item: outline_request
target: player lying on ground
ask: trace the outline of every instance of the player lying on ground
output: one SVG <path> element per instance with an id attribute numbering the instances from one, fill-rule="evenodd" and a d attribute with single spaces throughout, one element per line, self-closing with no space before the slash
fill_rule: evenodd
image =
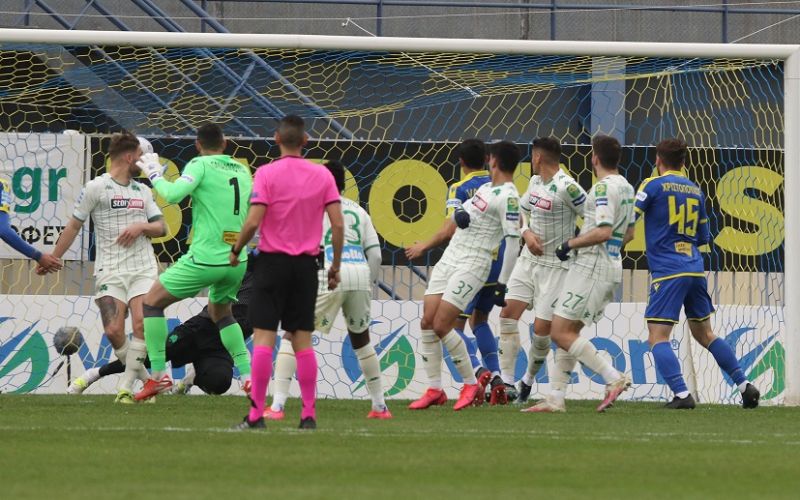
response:
<path id="1" fill-rule="evenodd" d="M 173 368 L 187 365 L 187 374 L 176 386 L 176 393 L 187 393 L 193 384 L 208 394 L 223 394 L 230 388 L 233 376 L 233 360 L 221 341 L 218 326 L 212 321 L 207 305 L 200 313 L 176 327 L 167 338 L 166 347 L 166 360 L 171 362 Z M 248 318 L 248 310 L 252 277 L 251 266 L 248 262 L 248 267 L 237 295 L 237 301 L 232 306 L 232 314 L 242 329 L 245 340 L 253 334 Z M 122 372 L 125 367 L 117 360 L 105 365 L 87 370 L 84 374 L 73 381 L 68 390 L 69 394 L 81 394 L 92 384 L 103 377 Z M 149 367 L 149 360 L 145 360 L 145 365 Z"/>
<path id="2" fill-rule="evenodd" d="M 125 365 L 125 372 L 120 381 L 115 403 L 133 403 L 133 385 L 136 379 L 147 379 L 147 371 L 141 363 L 145 356 L 142 303 L 144 296 L 157 278 L 158 268 L 150 238 L 166 235 L 166 227 L 161 212 L 154 199 L 150 188 L 134 179 L 142 172 L 136 163 L 145 150 L 152 154 L 150 143 L 129 133 L 119 133 L 112 136 L 109 147 L 110 167 L 108 172 L 88 182 L 76 202 L 73 215 L 58 240 L 53 254 L 60 258 L 72 244 L 87 219 L 91 217 L 94 227 L 97 254 L 95 262 L 96 303 L 100 311 L 104 333 L 109 340 L 119 361 Z M 129 342 L 125 329 L 125 320 L 130 310 L 134 338 Z"/>
<path id="3" fill-rule="evenodd" d="M 521 234 L 525 244 L 508 282 L 507 305 L 500 313 L 501 359 L 505 383 L 514 383 L 514 371 L 520 343 L 518 322 L 525 310 L 532 308 L 535 314 L 533 328 L 534 334 L 528 354 L 528 365 L 526 373 L 520 381 L 517 402 L 522 403 L 528 400 L 534 378 L 546 360 L 551 345 L 550 332 L 554 306 L 566 278 L 568 265 L 555 255 L 556 247 L 575 233 L 576 219 L 583 214 L 586 193 L 572 177 L 560 169 L 561 144 L 556 138 L 549 137 L 534 139 L 532 146 L 532 165 L 533 175 L 520 201 L 521 213 L 527 221 Z"/>
<path id="4" fill-rule="evenodd" d="M 172 388 L 172 381 L 165 368 L 165 351 L 168 332 L 163 310 L 171 304 L 196 295 L 205 288 L 209 289 L 209 314 L 219 329 L 221 341 L 230 354 L 237 368 L 246 391 L 250 381 L 250 356 L 245 344 L 241 328 L 234 318 L 231 309 L 246 269 L 247 255 L 243 246 L 240 252 L 242 261 L 235 266 L 228 265 L 231 246 L 237 239 L 246 218 L 252 185 L 250 169 L 224 153 L 227 143 L 221 128 L 216 123 L 200 126 L 197 132 L 196 147 L 200 155 L 187 164 L 181 176 L 174 183 L 164 180 L 158 158 L 153 152 L 145 156 L 137 163 L 150 179 L 155 190 L 169 203 L 178 203 L 190 195 L 192 200 L 193 239 L 188 252 L 159 276 L 147 293 L 143 304 L 145 340 L 151 364 L 151 375 L 144 387 L 134 398 L 140 401 Z"/>
<path id="5" fill-rule="evenodd" d="M 674 394 L 674 399 L 665 406 L 670 409 L 693 409 L 696 403 L 686 386 L 681 373 L 680 364 L 669 342 L 673 326 L 678 323 L 681 307 L 685 310 L 692 336 L 705 348 L 710 351 L 718 365 L 736 384 L 742 396 L 742 404 L 745 409 L 758 407 L 760 392 L 748 382 L 731 346 L 712 332 L 710 318 L 714 310 L 708 291 L 703 259 L 699 246 L 711 243 L 705 204 L 705 197 L 701 189 L 683 174 L 688 151 L 686 143 L 680 139 L 666 139 L 657 145 L 656 165 L 659 175 L 643 181 L 636 196 L 635 210 L 638 216 L 644 217 L 646 236 L 646 255 L 651 276 L 650 292 L 645 317 L 649 332 L 649 341 L 656 367 Z"/>
<path id="6" fill-rule="evenodd" d="M 341 281 L 334 291 L 328 290 L 325 270 L 333 263 L 332 232 L 329 217 L 325 215 L 323 223 L 322 253 L 324 264 L 320 270 L 315 312 L 315 329 L 324 334 L 328 334 L 340 310 L 344 315 L 350 340 L 372 401 L 372 408 L 367 417 L 373 419 L 392 419 L 384 398 L 382 378 L 378 358 L 374 348 L 370 342 L 369 329 L 371 322 L 370 308 L 373 285 L 377 278 L 382 259 L 378 237 L 368 213 L 356 202 L 342 197 L 342 210 L 345 222 L 345 237 L 340 270 Z M 266 419 L 279 420 L 284 418 L 284 406 L 296 365 L 294 351 L 291 345 L 291 333 L 286 333 L 280 345 L 274 369 L 274 392 L 272 406 L 263 412 Z M 331 161 L 324 165 L 332 174 L 340 194 L 345 190 L 345 172 L 342 163 Z"/>
<path id="7" fill-rule="evenodd" d="M 634 189 L 619 172 L 618 167 L 621 157 L 621 146 L 615 138 L 599 135 L 592 140 L 592 164 L 597 180 L 586 199 L 583 225 L 578 236 L 566 240 L 557 247 L 555 254 L 563 261 L 570 259 L 570 254 L 577 249 L 577 255 L 571 262 L 553 313 L 551 336 L 558 348 L 555 358 L 555 369 L 551 378 L 551 393 L 546 399 L 523 411 L 534 412 L 565 412 L 565 390 L 577 360 L 601 376 L 606 384 L 606 396 L 596 410 L 602 412 L 630 385 L 630 377 L 615 370 L 598 352 L 589 340 L 579 335 L 581 330 L 599 320 L 622 280 L 621 250 L 633 237 L 634 218 L 633 213 Z"/>
<path id="8" fill-rule="evenodd" d="M 43 253 L 30 245 L 21 238 L 16 232 L 11 225 L 10 217 L 11 191 L 11 184 L 5 179 L 0 177 L 0 238 L 15 250 L 30 259 L 36 261 L 44 273 L 54 272 L 60 270 L 63 266 L 62 261 L 51 254 Z"/>
<path id="9" fill-rule="evenodd" d="M 452 330 L 459 315 L 484 286 L 490 271 L 493 251 L 507 238 L 502 267 L 495 290 L 495 304 L 505 306 L 506 283 L 516 261 L 519 250 L 519 198 L 513 182 L 513 176 L 520 159 L 520 151 L 516 145 L 506 140 L 490 145 L 490 166 L 491 182 L 480 187 L 472 198 L 453 214 L 453 218 L 458 227 L 450 243 L 431 273 L 424 299 L 420 351 L 430 386 L 423 396 L 409 406 L 410 410 L 445 404 L 447 398 L 442 388 L 442 346 L 446 347 L 464 383 L 453 410 L 459 410 L 473 404 L 478 396 L 479 386 L 468 360 L 468 352 L 462 338 Z"/>
<path id="10" fill-rule="evenodd" d="M 505 402 L 505 387 L 500 376 L 497 341 L 488 323 L 488 316 L 494 306 L 494 294 L 505 248 L 504 241 L 496 252 L 496 256 L 492 262 L 490 273 L 484 286 L 459 317 L 454 328 L 464 341 L 479 385 L 479 394 L 478 403 L 482 403 L 484 391 L 491 379 L 493 389 L 489 399 L 495 403 Z M 487 157 L 485 144 L 479 139 L 467 139 L 460 144 L 457 150 L 462 177 L 459 181 L 450 186 L 445 209 L 446 216 L 441 229 L 427 241 L 416 243 L 405 250 L 406 257 L 410 260 L 423 256 L 427 251 L 446 243 L 453 237 L 457 226 L 452 218 L 455 210 L 460 209 L 465 202 L 472 198 L 480 186 L 491 181 L 489 173 L 485 168 Z M 474 341 L 464 334 L 467 318 L 474 336 Z M 476 342 L 485 366 L 478 360 L 475 346 Z"/>

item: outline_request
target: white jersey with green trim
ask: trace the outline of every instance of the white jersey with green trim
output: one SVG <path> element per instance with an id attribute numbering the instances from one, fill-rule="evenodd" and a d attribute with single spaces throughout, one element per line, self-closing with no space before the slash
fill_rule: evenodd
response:
<path id="1" fill-rule="evenodd" d="M 555 254 L 555 250 L 560 244 L 573 236 L 575 231 L 577 217 L 583 215 L 583 211 L 586 200 L 586 193 L 573 177 L 560 170 L 546 184 L 539 175 L 535 175 L 531 178 L 527 189 L 520 199 L 520 207 L 529 217 L 528 228 L 541 239 L 544 249 L 544 254 L 540 256 L 534 255 L 524 247 L 520 256 L 542 266 L 567 268 L 569 263 L 560 261 Z"/>
<path id="2" fill-rule="evenodd" d="M 470 225 L 465 229 L 457 229 L 441 258 L 441 262 L 463 269 L 467 269 L 479 276 L 488 277 L 495 251 L 505 237 L 520 238 L 519 197 L 515 185 L 510 182 L 495 186 L 490 182 L 480 186 L 471 199 L 463 203 L 463 209 L 470 214 Z"/>
<path id="3" fill-rule="evenodd" d="M 603 178 L 594 185 L 588 194 L 584 212 L 584 221 L 580 234 L 585 234 L 599 226 L 612 226 L 612 236 L 609 241 L 577 250 L 577 257 L 572 265 L 588 277 L 601 281 L 619 283 L 622 279 L 622 268 L 621 251 L 623 239 L 628 227 L 635 223 L 634 207 L 635 190 L 622 175 L 614 174 Z"/>
<path id="4" fill-rule="evenodd" d="M 157 265 L 151 239 L 141 234 L 128 248 L 118 244 L 117 239 L 124 230 L 133 224 L 150 222 L 162 218 L 162 213 L 155 201 L 150 188 L 133 179 L 126 185 L 119 184 L 109 174 L 105 173 L 88 182 L 83 189 L 75 204 L 73 217 L 83 222 L 90 217 L 94 224 L 94 232 L 96 248 L 95 275 L 124 272 L 129 273 L 151 273 L 157 269 Z"/>
<path id="5" fill-rule="evenodd" d="M 369 215 L 358 203 L 343 197 L 341 201 L 345 227 L 344 234 L 344 243 L 340 271 L 341 281 L 336 290 L 346 291 L 363 290 L 372 291 L 372 283 L 370 277 L 370 270 L 366 257 L 367 250 L 380 245 L 377 233 Z M 323 235 L 321 245 L 325 261 L 325 270 L 320 272 L 319 289 L 321 293 L 328 291 L 327 286 L 327 270 L 333 258 L 332 233 L 329 217 L 325 212 L 323 223 Z"/>

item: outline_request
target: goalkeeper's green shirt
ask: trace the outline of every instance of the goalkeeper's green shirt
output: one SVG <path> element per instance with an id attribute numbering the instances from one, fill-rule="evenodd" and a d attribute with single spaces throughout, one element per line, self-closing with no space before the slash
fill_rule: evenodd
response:
<path id="1" fill-rule="evenodd" d="M 190 161 L 184 169 L 181 176 L 173 183 L 161 178 L 157 179 L 154 185 L 155 190 L 169 203 L 178 203 L 188 195 L 192 196 L 192 216 L 193 236 L 188 255 L 197 264 L 214 266 L 228 265 L 231 247 L 236 241 L 246 219 L 252 187 L 252 177 L 248 168 L 227 155 L 199 156 Z M 246 251 L 240 255 L 241 260 L 246 260 Z"/>

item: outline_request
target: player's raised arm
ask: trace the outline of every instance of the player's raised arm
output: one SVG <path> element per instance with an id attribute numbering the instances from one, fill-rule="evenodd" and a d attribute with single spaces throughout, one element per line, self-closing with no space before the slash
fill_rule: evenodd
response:
<path id="1" fill-rule="evenodd" d="M 143 154 L 137 164 L 145 174 L 151 181 L 155 190 L 169 203 L 178 203 L 191 194 L 200 183 L 204 175 L 205 169 L 202 163 L 196 159 L 190 161 L 185 168 L 181 176 L 174 182 L 169 182 L 163 178 L 163 167 L 156 153 Z"/>

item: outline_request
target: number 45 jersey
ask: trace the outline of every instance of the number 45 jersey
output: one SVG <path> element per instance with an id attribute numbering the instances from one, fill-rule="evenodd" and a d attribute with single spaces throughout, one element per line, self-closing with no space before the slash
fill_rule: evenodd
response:
<path id="1" fill-rule="evenodd" d="M 646 254 L 652 278 L 662 278 L 676 275 L 687 276 L 705 276 L 702 255 L 697 247 L 709 241 L 708 223 L 705 206 L 705 198 L 700 188 L 680 172 L 671 171 L 660 176 L 649 178 L 642 183 L 636 196 L 635 209 L 637 215 L 644 217 L 646 244 Z"/>
<path id="2" fill-rule="evenodd" d="M 379 239 L 370 217 L 367 213 L 358 203 L 343 197 L 341 201 L 345 227 L 341 266 L 340 270 L 341 282 L 335 290 L 339 291 L 372 290 L 372 285 L 369 266 L 366 257 L 367 250 L 380 245 Z M 320 293 L 327 293 L 327 270 L 333 260 L 332 233 L 329 217 L 326 212 L 323 221 L 323 235 L 321 245 L 324 255 L 325 263 L 324 270 L 320 271 L 319 288 Z"/>

